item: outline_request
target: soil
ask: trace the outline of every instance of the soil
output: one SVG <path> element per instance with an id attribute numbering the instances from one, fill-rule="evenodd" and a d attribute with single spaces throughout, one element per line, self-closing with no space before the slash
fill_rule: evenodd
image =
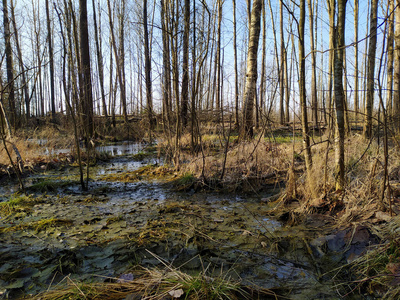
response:
<path id="1" fill-rule="evenodd" d="M 268 288 L 293 299 L 339 299 L 340 283 L 352 275 L 341 272 L 340 267 L 362 254 L 374 238 L 368 229 L 360 226 L 353 229 L 338 229 L 334 227 L 334 220 L 323 213 L 310 215 L 304 223 L 294 226 L 288 226 L 283 217 L 279 218 L 276 208 L 278 204 L 272 196 L 280 192 L 279 187 L 271 188 L 267 193 L 254 195 L 201 192 L 193 190 L 178 191 L 171 181 L 178 175 L 164 170 L 161 161 L 148 156 L 140 156 L 140 162 L 132 158 L 143 149 L 138 143 L 128 148 L 126 144 L 103 147 L 102 151 L 111 151 L 112 158 L 92 168 L 89 192 L 80 191 L 77 168 L 71 167 L 42 172 L 25 178 L 30 196 L 24 198 L 21 205 L 15 207 L 11 214 L 2 213 L 0 222 L 0 298 L 14 299 L 27 298 L 63 283 L 67 279 L 89 282 L 100 282 L 128 274 L 137 266 L 162 268 L 165 262 L 189 274 L 206 270 L 211 275 L 220 274 L 249 286 Z M 10 181 L 1 189 L 3 203 L 17 196 L 16 182 Z"/>

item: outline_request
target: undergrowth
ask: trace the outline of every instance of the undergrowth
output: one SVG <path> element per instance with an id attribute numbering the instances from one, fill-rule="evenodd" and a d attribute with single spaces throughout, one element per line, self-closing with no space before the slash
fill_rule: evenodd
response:
<path id="1" fill-rule="evenodd" d="M 200 272 L 196 275 L 190 275 L 167 265 L 164 269 L 158 268 L 150 269 L 144 268 L 133 273 L 129 279 L 117 278 L 108 278 L 107 282 L 87 284 L 89 283 L 76 282 L 67 277 L 57 286 L 33 298 L 37 300 L 89 299 L 101 299 L 105 300 L 126 299 L 129 297 L 133 299 L 146 299 L 150 300 L 173 299 L 211 300 L 218 299 L 253 299 L 254 294 L 272 296 L 279 300 L 279 298 L 272 290 L 252 288 L 242 285 L 240 281 L 236 281 L 226 277 L 222 274 L 217 277 L 211 277 L 206 275 L 207 271 Z M 249 292 L 253 291 L 253 295 Z"/>

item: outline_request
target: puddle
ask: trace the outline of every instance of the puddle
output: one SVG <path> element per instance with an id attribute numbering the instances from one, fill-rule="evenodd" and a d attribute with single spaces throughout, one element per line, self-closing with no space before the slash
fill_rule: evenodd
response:
<path id="1" fill-rule="evenodd" d="M 145 145 L 141 143 L 138 143 L 126 141 L 120 143 L 111 145 L 99 146 L 96 147 L 96 151 L 106 153 L 112 156 L 131 155 L 137 154 L 138 153 L 144 149 Z"/>

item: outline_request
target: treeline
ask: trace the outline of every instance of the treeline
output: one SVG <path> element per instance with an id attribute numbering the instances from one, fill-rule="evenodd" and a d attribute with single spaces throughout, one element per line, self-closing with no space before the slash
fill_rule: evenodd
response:
<path id="1" fill-rule="evenodd" d="M 400 18 L 400 9 L 394 0 L 381 1 L 371 0 L 362 2 L 363 11 L 359 12 L 359 1 L 333 0 L 322 1 L 250 0 L 238 3 L 234 0 L 201 0 L 111 1 L 61 0 L 56 2 L 29 0 L 21 1 L 3 0 L 3 58 L 1 62 L 2 75 L 0 84 L 3 133 L 32 124 L 32 119 L 47 116 L 54 122 L 62 115 L 78 129 L 76 134 L 91 139 L 96 131 L 95 115 L 101 115 L 107 126 L 116 126 L 117 118 L 129 126 L 129 114 L 141 115 L 150 136 L 158 122 L 177 150 L 182 133 L 191 133 L 191 149 L 195 152 L 201 139 L 199 117 L 209 116 L 210 121 L 221 123 L 230 120 L 239 131 L 240 140 L 252 138 L 258 128 L 271 121 L 282 125 L 301 121 L 307 171 L 312 169 L 310 128 L 326 127 L 335 133 L 337 168 L 337 188 L 342 190 L 344 183 L 344 138 L 350 131 L 352 122 L 362 126 L 365 137 L 374 138 L 374 126 L 380 122 L 389 133 L 399 129 L 400 33 L 395 33 L 395 24 Z M 359 28 L 360 19 L 364 29 Z"/>

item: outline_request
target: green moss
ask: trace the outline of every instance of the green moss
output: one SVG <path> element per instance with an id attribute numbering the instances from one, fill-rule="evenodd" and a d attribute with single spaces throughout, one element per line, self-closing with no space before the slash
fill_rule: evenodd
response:
<path id="1" fill-rule="evenodd" d="M 37 192 L 41 193 L 52 192 L 56 191 L 58 188 L 62 188 L 68 186 L 80 184 L 78 182 L 70 180 L 49 180 L 45 179 L 38 182 L 34 184 L 30 187 L 29 188 L 30 191 Z"/>
<path id="2" fill-rule="evenodd" d="M 47 229 L 62 226 L 70 226 L 74 223 L 71 220 L 63 219 L 49 218 L 51 219 L 47 219 L 28 223 L 25 223 L 10 227 L 4 227 L 0 228 L 0 232 L 11 232 L 21 230 L 33 230 L 37 233 L 47 230 Z"/>
<path id="3" fill-rule="evenodd" d="M 152 154 L 148 152 L 141 151 L 136 154 L 132 156 L 132 159 L 137 161 L 141 161 L 151 156 L 152 156 Z"/>
<path id="4" fill-rule="evenodd" d="M 8 201 L 0 203 L 0 213 L 1 215 L 6 216 L 24 209 L 28 209 L 34 205 L 39 202 L 41 202 L 41 199 L 37 198 L 33 198 L 33 196 L 19 195 L 13 195 Z"/>

